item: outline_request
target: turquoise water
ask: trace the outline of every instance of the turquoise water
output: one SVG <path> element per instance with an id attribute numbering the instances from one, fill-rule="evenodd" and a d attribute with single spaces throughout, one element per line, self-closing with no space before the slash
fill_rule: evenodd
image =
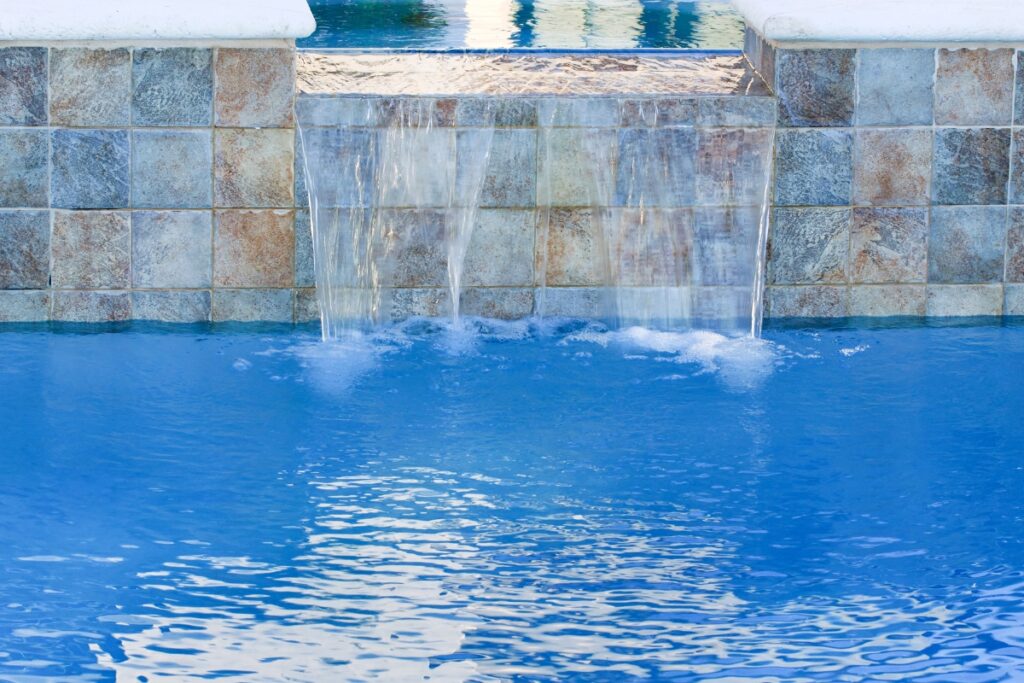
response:
<path id="1" fill-rule="evenodd" d="M 318 26 L 315 34 L 298 42 L 302 48 L 489 49 L 530 48 L 563 49 L 595 48 L 600 49 L 662 48 L 738 49 L 742 46 L 743 26 L 738 14 L 724 1 L 683 2 L 668 0 L 310 0 Z"/>
<path id="2" fill-rule="evenodd" d="M 370 337 L 324 346 L 313 329 L 129 327 L 112 334 L 95 329 L 4 328 L 0 338 L 0 681 L 405 681 L 843 680 L 998 681 L 1024 678 L 1024 328 L 1008 326 L 884 329 L 769 330 L 763 343 L 702 334 L 609 333 L 593 326 L 476 323 L 484 332 L 452 334 L 434 323 L 416 322 Z"/>

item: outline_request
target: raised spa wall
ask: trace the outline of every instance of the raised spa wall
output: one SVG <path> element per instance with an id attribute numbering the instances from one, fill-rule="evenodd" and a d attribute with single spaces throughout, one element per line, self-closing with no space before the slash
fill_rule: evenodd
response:
<path id="1" fill-rule="evenodd" d="M 127 15 L 115 1 L 90 3 L 90 18 L 66 0 L 52 0 L 32 16 L 0 25 L 0 321 L 236 320 L 305 321 L 317 318 L 305 194 L 296 152 L 294 39 L 313 30 L 305 0 L 273 0 L 255 17 L 244 0 L 227 0 L 212 10 L 199 2 L 152 3 Z M 892 11 L 882 1 L 836 2 L 834 11 L 823 12 L 802 0 L 737 0 L 749 23 L 745 53 L 779 98 L 766 309 L 771 317 L 1024 315 L 1024 63 L 1013 27 L 1024 26 L 1019 7 L 964 17 L 962 3 L 929 3 L 912 29 L 882 30 Z M 507 252 L 477 253 L 481 273 L 508 274 Z M 508 306 L 481 312 L 521 314 L 529 305 L 514 298 Z M 530 294 L 533 276 L 523 270 L 523 295 Z M 533 267 L 533 253 L 522 253 L 523 269 Z"/>

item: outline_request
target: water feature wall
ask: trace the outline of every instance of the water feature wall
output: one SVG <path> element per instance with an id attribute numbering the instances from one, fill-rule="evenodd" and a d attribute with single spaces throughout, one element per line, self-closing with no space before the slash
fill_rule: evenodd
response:
<path id="1" fill-rule="evenodd" d="M 394 57 L 374 69 L 387 80 L 345 84 L 346 95 L 322 93 L 300 96 L 297 112 L 310 197 L 315 267 L 325 335 L 407 315 L 566 316 L 596 317 L 656 327 L 698 326 L 744 332 L 760 324 L 758 284 L 762 273 L 766 203 L 775 115 L 774 102 L 755 86 L 735 57 L 730 65 L 747 94 L 728 98 L 717 80 L 713 92 L 645 94 L 639 88 L 683 90 L 669 64 L 654 67 L 655 78 L 646 79 L 629 60 L 588 61 L 558 56 L 559 67 L 579 77 L 563 87 L 585 91 L 571 96 L 544 74 L 555 68 L 542 57 L 510 58 L 503 63 L 468 55 L 429 58 L 435 74 L 446 73 L 446 94 L 403 94 L 424 58 Z M 323 57 L 318 72 L 353 79 L 367 58 Z M 605 90 L 628 88 L 637 94 L 611 96 Z M 553 86 L 563 94 L 545 94 Z"/>

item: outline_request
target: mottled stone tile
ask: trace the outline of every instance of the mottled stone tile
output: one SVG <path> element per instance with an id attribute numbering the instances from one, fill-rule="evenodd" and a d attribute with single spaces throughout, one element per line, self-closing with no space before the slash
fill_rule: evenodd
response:
<path id="1" fill-rule="evenodd" d="M 434 210 L 392 209 L 379 211 L 376 219 L 380 221 L 382 231 L 391 245 L 391 270 L 388 284 L 397 287 L 419 288 L 430 287 L 446 287 L 448 282 L 447 253 L 445 241 L 447 218 L 445 211 Z"/>
<path id="2" fill-rule="evenodd" d="M 8 290 L 0 289 L 0 322 L 41 322 L 49 319 L 50 299 L 51 293 L 47 291 L 35 290 Z"/>
<path id="3" fill-rule="evenodd" d="M 749 206 L 761 204 L 765 198 L 766 187 L 770 177 L 770 163 L 774 132 L 769 129 L 717 128 L 699 130 L 695 173 L 696 203 L 703 205 L 734 205 Z"/>
<path id="4" fill-rule="evenodd" d="M 217 212 L 215 217 L 214 240 L 214 287 L 291 287 L 294 283 L 294 212 L 286 210 L 232 210 Z"/>
<path id="5" fill-rule="evenodd" d="M 842 283 L 847 280 L 851 216 L 850 209 L 826 208 L 814 208 L 802 209 L 778 208 L 773 211 L 772 224 L 768 246 L 768 281 L 772 284 L 803 284 Z"/>
<path id="6" fill-rule="evenodd" d="M 208 49 L 186 48 L 136 48 L 133 52 L 133 78 L 132 123 L 136 126 L 210 126 L 213 120 L 213 84 L 212 51 Z"/>
<path id="7" fill-rule="evenodd" d="M 319 322 L 321 318 L 317 293 L 316 288 L 303 288 L 294 291 L 294 319 L 296 323 L 306 323 Z"/>
<path id="8" fill-rule="evenodd" d="M 1002 285 L 931 285 L 927 286 L 927 316 L 932 317 L 960 317 L 1001 316 L 1004 297 Z"/>
<path id="9" fill-rule="evenodd" d="M 130 199 L 130 145 L 128 131 L 120 130 L 56 129 L 52 131 L 50 157 L 52 207 L 68 209 L 109 209 L 128 208 Z"/>
<path id="10" fill-rule="evenodd" d="M 313 287 L 315 283 L 315 273 L 310 214 L 308 210 L 296 210 L 295 215 L 295 287 Z"/>
<path id="11" fill-rule="evenodd" d="M 1015 88 L 1016 96 L 1014 108 L 1014 123 L 1017 125 L 1024 125 L 1024 51 L 1018 50 L 1016 56 L 1017 63 L 1016 76 L 1016 86 Z"/>
<path id="12" fill-rule="evenodd" d="M 1017 317 L 1024 316 L 1024 285 L 1018 284 L 1008 284 L 1004 286 L 1004 303 L 1003 314 L 1007 316 L 1012 316 Z M 2 311 L 3 304 L 0 300 L 0 311 Z M 3 312 L 0 312 L 1 317 Z"/>
<path id="13" fill-rule="evenodd" d="M 547 287 L 536 289 L 535 294 L 536 313 L 544 317 L 562 317 L 571 318 L 594 319 L 606 317 L 611 312 L 611 303 L 609 293 L 605 290 L 589 287 Z"/>
<path id="14" fill-rule="evenodd" d="M 541 211 L 538 216 L 540 236 L 537 245 L 535 271 L 538 277 L 547 278 L 537 283 L 551 286 L 597 286 L 608 282 L 608 261 L 602 234 L 602 217 L 596 219 L 592 209 L 555 209 L 549 212 Z"/>
<path id="15" fill-rule="evenodd" d="M 619 127 L 656 127 L 658 116 L 658 101 L 653 96 L 621 100 L 619 104 Z"/>
<path id="16" fill-rule="evenodd" d="M 461 131 L 458 136 L 457 169 L 460 196 L 469 197 L 473 187 L 479 187 L 478 205 L 482 207 L 498 207 L 503 208 L 532 207 L 536 205 L 537 161 L 537 131 L 523 129 L 507 130 L 494 130 L 485 169 L 481 167 L 479 132 Z"/>
<path id="17" fill-rule="evenodd" d="M 534 299 L 534 292 L 531 288 L 478 287 L 469 287 L 462 291 L 460 299 L 460 313 L 464 315 L 507 320 L 514 320 L 528 317 L 533 313 Z"/>
<path id="18" fill-rule="evenodd" d="M 452 130 L 441 128 L 412 128 L 404 130 L 399 134 L 382 133 L 377 142 L 377 164 L 382 168 L 392 169 L 385 177 L 384 188 L 367 188 L 364 194 L 371 194 L 374 190 L 379 191 L 381 207 L 440 208 L 449 206 L 453 193 L 452 184 L 455 180 L 451 171 L 452 163 L 456 157 L 456 138 Z M 475 135 L 479 145 L 485 145 L 487 141 L 482 131 L 477 130 Z M 346 169 L 341 172 L 345 175 L 355 175 L 355 170 Z M 343 134 L 344 144 L 348 144 L 352 136 Z M 465 203 L 466 197 L 458 197 L 464 201 L 458 203 Z M 348 167 L 352 166 L 350 157 Z"/>
<path id="19" fill-rule="evenodd" d="M 756 71 L 768 81 L 768 85 L 774 90 L 775 58 L 775 48 L 768 43 L 752 28 L 745 26 L 743 51 Z"/>
<path id="20" fill-rule="evenodd" d="M 692 128 L 661 128 L 657 129 L 624 129 L 619 131 L 615 183 L 614 206 L 682 207 L 693 205 L 696 199 L 697 155 L 697 131 Z M 605 183 L 598 175 L 598 188 Z M 576 175 L 581 175 L 577 168 Z"/>
<path id="21" fill-rule="evenodd" d="M 692 246 L 692 277 L 694 285 L 717 286 L 752 286 L 752 270 L 750 266 L 750 258 L 757 248 L 760 222 L 762 217 L 760 207 L 701 207 L 694 211 L 694 238 Z"/>
<path id="22" fill-rule="evenodd" d="M 317 177 L 331 179 L 316 188 L 318 204 L 323 207 L 340 207 L 369 206 L 374 204 L 377 187 L 374 181 L 378 165 L 379 147 L 377 134 L 366 130 L 349 128 L 313 128 L 304 130 L 301 151 L 303 159 L 309 156 L 307 166 L 318 170 Z M 297 187 L 299 206 L 308 206 L 308 193 L 304 187 Z M 301 179 L 307 185 L 317 179 L 310 180 L 303 175 Z M 393 183 L 399 180 L 390 174 Z"/>
<path id="23" fill-rule="evenodd" d="M 132 317 L 132 301 L 130 292 L 89 291 L 68 291 L 56 291 L 52 293 L 53 305 L 51 319 L 55 321 L 93 323 L 129 321 Z"/>
<path id="24" fill-rule="evenodd" d="M 698 125 L 707 126 L 773 127 L 776 123 L 778 114 L 775 99 L 768 97 L 738 96 L 726 97 L 703 97 L 698 100 Z"/>
<path id="25" fill-rule="evenodd" d="M 533 286 L 535 214 L 533 210 L 482 209 L 477 212 L 474 228 L 464 262 L 464 284 L 468 286 L 491 286 L 520 287 Z"/>
<path id="26" fill-rule="evenodd" d="M 850 288 L 849 297 L 849 315 L 856 317 L 923 317 L 926 313 L 927 293 L 925 285 L 858 285 Z"/>
<path id="27" fill-rule="evenodd" d="M 846 287 L 832 286 L 772 286 L 767 289 L 767 317 L 772 318 L 841 318 L 849 315 L 849 295 Z"/>
<path id="28" fill-rule="evenodd" d="M 206 288 L 211 286 L 212 258 L 212 218 L 208 211 L 137 211 L 132 214 L 132 283 L 135 288 Z"/>
<path id="29" fill-rule="evenodd" d="M 456 109 L 456 125 L 463 127 L 475 127 L 493 125 L 497 127 L 523 127 L 532 128 L 538 125 L 537 101 L 516 97 L 518 98 L 459 98 Z"/>
<path id="30" fill-rule="evenodd" d="M 853 123 L 855 92 L 855 50 L 845 49 L 813 49 L 809 50 L 778 50 L 776 54 L 776 93 L 779 99 L 780 125 L 793 127 L 838 126 L 847 126 Z"/>
<path id="31" fill-rule="evenodd" d="M 891 206 L 929 205 L 932 156 L 932 134 L 930 130 L 914 129 L 859 129 L 855 135 L 853 198 L 855 204 Z"/>
<path id="32" fill-rule="evenodd" d="M 927 278 L 927 250 L 929 226 L 927 208 L 854 208 L 850 242 L 850 281 L 857 284 L 878 283 L 924 283 Z"/>
<path id="33" fill-rule="evenodd" d="M 410 96 L 378 98 L 373 99 L 377 124 L 384 127 L 421 129 L 428 128 L 450 128 L 455 125 L 457 113 L 457 100 L 453 98 L 430 98 Z"/>
<path id="34" fill-rule="evenodd" d="M 18 129 L 0 129 L 0 206 L 16 208 L 47 207 L 49 203 L 48 153 L 49 149 L 48 133 L 44 130 Z"/>
<path id="35" fill-rule="evenodd" d="M 575 98 L 545 97 L 537 100 L 539 125 L 546 127 L 613 127 L 619 124 L 619 108 L 617 99 L 599 97 Z"/>
<path id="36" fill-rule="evenodd" d="M 694 213 L 692 209 L 616 209 L 603 219 L 603 231 L 605 235 L 608 264 L 612 283 L 630 287 L 673 287 L 686 284 L 691 280 L 694 242 Z M 712 241 L 713 236 L 704 242 Z"/>
<path id="37" fill-rule="evenodd" d="M 212 133 L 208 131 L 177 130 L 173 131 L 136 129 L 132 134 L 132 206 L 138 208 L 207 208 L 211 206 L 212 198 L 211 182 L 213 161 L 212 142 Z"/>
<path id="38" fill-rule="evenodd" d="M 935 123 L 939 125 L 986 125 L 1005 126 L 1012 122 L 1014 80 L 1013 49 L 938 49 L 935 79 Z"/>
<path id="39" fill-rule="evenodd" d="M 607 197 L 601 198 L 602 187 L 615 181 L 612 170 L 615 166 L 616 132 L 611 130 L 572 128 L 557 128 L 540 131 L 537 190 L 538 205 L 572 207 L 589 206 L 596 201 L 607 201 Z"/>
<path id="40" fill-rule="evenodd" d="M 282 129 L 217 129 L 215 135 L 214 188 L 215 206 L 225 208 L 266 208 L 289 207 L 294 203 L 294 180 L 293 175 L 294 153 L 294 139 L 292 130 Z"/>
<path id="41" fill-rule="evenodd" d="M 295 157 L 293 175 L 294 173 L 294 191 L 295 205 L 298 207 L 309 207 L 310 201 L 306 178 L 306 173 L 304 155 L 304 149 L 299 131 L 296 129 L 294 145 L 294 151 Z"/>
<path id="42" fill-rule="evenodd" d="M 916 125 L 931 125 L 933 121 L 934 82 L 936 53 L 934 49 L 892 48 L 859 50 L 859 61 L 857 78 L 859 91 L 856 106 L 856 117 L 858 125 L 891 125 L 895 126 Z"/>
<path id="43" fill-rule="evenodd" d="M 130 220 L 128 212 L 97 211 L 60 211 L 54 213 L 51 242 L 52 260 L 52 285 L 57 288 L 82 289 L 115 289 L 128 288 L 130 281 Z"/>
<path id="44" fill-rule="evenodd" d="M 392 291 L 390 306 L 390 317 L 395 320 L 401 320 L 411 317 L 449 317 L 451 313 L 451 304 L 449 292 L 446 288 L 405 288 Z"/>
<path id="45" fill-rule="evenodd" d="M 106 126 L 127 127 L 131 121 L 131 55 L 128 49 L 61 48 L 52 50 L 50 60 L 50 120 L 52 125 L 73 126 Z"/>
<path id="46" fill-rule="evenodd" d="M 935 130 L 932 193 L 933 203 L 943 205 L 1001 204 L 1006 203 L 1011 139 L 1010 129 L 980 128 L 975 129 L 941 128 Z"/>
<path id="47" fill-rule="evenodd" d="M 777 133 L 775 169 L 775 204 L 783 206 L 809 205 L 822 206 L 850 204 L 852 192 L 853 136 L 849 131 L 817 130 L 782 130 Z"/>
<path id="48" fill-rule="evenodd" d="M 1014 129 L 1012 134 L 1011 153 L 1011 168 L 1009 190 L 1009 204 L 1024 204 L 1024 129 Z"/>
<path id="49" fill-rule="evenodd" d="M 45 126 L 47 122 L 48 52 L 46 48 L 38 47 L 0 47 L 0 125 Z"/>
<path id="50" fill-rule="evenodd" d="M 1024 283 L 1024 207 L 1011 207 L 1010 211 L 1006 242 L 1005 282 Z"/>
<path id="51" fill-rule="evenodd" d="M 690 288 L 690 313 L 699 326 L 724 332 L 743 333 L 749 331 L 753 292 L 751 287 L 714 286 L 698 286 Z"/>
<path id="52" fill-rule="evenodd" d="M 42 289 L 48 287 L 50 250 L 50 220 L 49 213 L 44 211 L 0 211 L 0 290 L 25 289 Z"/>
<path id="53" fill-rule="evenodd" d="M 1005 207 L 989 206 L 985 207 L 936 207 L 932 209 L 930 233 L 928 248 L 928 283 L 947 284 L 965 284 L 999 282 L 1003 281 L 1004 247 L 1007 231 Z"/>
<path id="54" fill-rule="evenodd" d="M 153 321 L 172 323 L 189 323 L 206 322 L 211 319 L 212 299 L 210 291 L 133 291 L 131 295 L 134 320 Z"/>
<path id="55" fill-rule="evenodd" d="M 286 48 L 218 48 L 215 57 L 215 126 L 253 127 L 289 127 L 293 125 L 294 75 L 294 50 Z"/>
<path id="56" fill-rule="evenodd" d="M 654 99 L 655 112 L 654 125 L 661 127 L 684 126 L 692 126 L 697 123 L 698 115 L 698 100 L 694 98 L 658 97 Z"/>
<path id="57" fill-rule="evenodd" d="M 213 294 L 211 319 L 216 322 L 276 322 L 289 323 L 293 321 L 292 289 L 214 289 Z"/>
<path id="58" fill-rule="evenodd" d="M 374 103 L 374 97 L 334 95 L 321 96 L 300 95 L 295 99 L 295 115 L 298 122 L 305 126 L 378 126 L 377 109 Z"/>

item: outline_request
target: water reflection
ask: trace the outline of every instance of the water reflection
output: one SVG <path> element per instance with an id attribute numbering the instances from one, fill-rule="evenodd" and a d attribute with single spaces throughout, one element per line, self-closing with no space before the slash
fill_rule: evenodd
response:
<path id="1" fill-rule="evenodd" d="M 300 42 L 300 47 L 377 48 L 461 48 L 484 49 L 535 48 L 569 49 L 690 48 L 738 48 L 742 42 L 742 21 L 727 3 L 718 1 L 684 2 L 676 0 L 389 0 L 382 2 L 366 0 L 310 0 L 318 24 L 316 33 Z"/>

